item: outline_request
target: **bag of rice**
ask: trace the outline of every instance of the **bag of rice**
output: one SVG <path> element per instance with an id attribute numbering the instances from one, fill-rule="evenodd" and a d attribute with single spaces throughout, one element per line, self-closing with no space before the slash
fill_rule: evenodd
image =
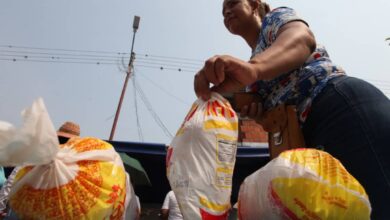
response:
<path id="1" fill-rule="evenodd" d="M 65 145 L 59 145 L 56 133 L 44 105 L 43 100 L 40 99 L 33 103 L 32 107 L 24 112 L 24 126 L 20 129 L 16 129 L 11 125 L 4 122 L 0 123 L 0 151 L 6 155 L 0 158 L 0 165 L 24 166 L 17 173 L 9 197 L 9 205 L 20 219 L 56 219 L 123 219 L 126 207 L 125 201 L 128 200 L 126 193 L 131 185 L 126 184 L 126 173 L 121 158 L 110 144 L 95 138 L 71 138 Z"/>
<path id="2" fill-rule="evenodd" d="M 348 172 L 339 161 L 326 152 L 314 149 L 294 149 L 282 153 L 276 158 L 271 161 L 265 166 L 246 178 L 240 188 L 238 202 L 239 219 L 307 219 L 311 220 L 330 219 L 370 219 L 371 206 L 367 195 L 364 189 L 354 177 L 348 173 Z"/>
<path id="3" fill-rule="evenodd" d="M 199 99 L 193 104 L 182 125 L 168 148 L 167 159 L 167 174 L 171 187 L 175 194 L 184 219 L 216 219 L 227 219 L 230 203 L 233 169 L 234 169 L 238 134 L 238 119 L 229 102 L 217 93 L 213 93 L 211 99 L 205 102 Z"/>

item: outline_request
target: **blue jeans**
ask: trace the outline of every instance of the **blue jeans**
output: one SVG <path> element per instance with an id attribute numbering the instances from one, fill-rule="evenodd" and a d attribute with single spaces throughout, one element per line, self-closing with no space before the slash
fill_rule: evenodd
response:
<path id="1" fill-rule="evenodd" d="M 313 101 L 312 108 L 305 123 L 302 128 L 307 146 L 312 147 L 321 147 L 336 158 L 340 160 L 345 167 L 363 186 L 368 194 L 372 209 L 371 219 L 390 219 L 390 101 L 382 92 L 370 84 L 362 80 L 355 78 L 346 76 L 342 76 L 331 80 L 321 93 Z"/>

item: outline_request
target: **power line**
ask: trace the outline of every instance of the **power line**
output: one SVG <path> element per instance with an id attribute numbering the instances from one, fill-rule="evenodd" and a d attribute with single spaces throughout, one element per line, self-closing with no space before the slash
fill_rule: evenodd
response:
<path id="1" fill-rule="evenodd" d="M 112 59 L 102 58 L 104 59 L 90 58 L 88 57 L 84 58 L 76 56 L 74 57 L 67 57 L 53 56 L 49 56 L 31 55 L 22 55 L 6 54 L 2 54 L 0 50 L 0 56 L 3 57 L 17 57 L 27 59 L 36 58 L 40 59 L 57 60 L 62 60 L 60 59 L 69 60 L 90 60 L 94 61 L 98 60 L 103 61 L 117 61 L 119 60 L 119 56 L 117 59 Z"/>
<path id="2" fill-rule="evenodd" d="M 120 52 L 112 51 L 105 51 L 87 50 L 80 50 L 70 49 L 52 48 L 36 47 L 22 46 L 4 45 L 0 45 L 0 48 L 7 48 L 26 49 L 39 50 L 58 51 L 76 52 L 89 53 L 101 53 L 112 54 L 125 55 L 125 54 L 129 55 L 129 53 Z"/>
<path id="3" fill-rule="evenodd" d="M 24 51 L 6 50 L 0 50 L 0 52 L 10 53 L 14 53 L 18 54 L 22 53 L 23 54 L 33 54 L 44 55 L 61 56 L 67 56 L 88 57 L 92 57 L 109 58 L 120 58 L 123 56 L 116 56 L 102 55 L 88 54 L 70 53 L 62 53 L 44 52 Z"/>
<path id="4" fill-rule="evenodd" d="M 25 49 L 33 51 L 28 51 L 26 52 L 41 51 L 55 51 L 70 52 L 87 53 L 86 56 L 88 53 L 97 54 L 103 54 L 130 55 L 130 53 L 126 52 L 112 51 L 92 50 L 69 49 L 59 48 L 36 47 L 29 46 L 25 46 L 5 45 L 0 45 L 0 48 L 17 49 L 17 50 L 22 49 L 27 50 Z M 201 60 L 188 58 L 179 57 L 167 56 L 148 54 L 139 54 L 145 57 L 151 57 L 165 59 L 183 60 L 203 63 L 205 61 Z M 36 52 L 34 53 L 38 53 L 40 52 Z"/>
<path id="5" fill-rule="evenodd" d="M 178 97 L 171 93 L 167 90 L 162 87 L 149 78 L 144 75 L 139 75 L 137 76 L 142 76 L 144 78 L 152 84 L 157 88 L 164 92 L 165 93 L 169 96 L 175 99 L 179 102 L 186 105 L 187 105 L 191 104 L 182 99 Z"/>
<path id="6" fill-rule="evenodd" d="M 161 120 L 158 115 L 154 110 L 152 106 L 148 100 L 142 89 L 137 82 L 136 80 L 135 83 L 135 87 L 137 90 L 139 94 L 141 99 L 144 103 L 148 110 L 151 114 L 155 121 L 160 127 L 168 138 L 172 138 L 173 136 Z"/>
<path id="7" fill-rule="evenodd" d="M 36 55 L 33 52 L 33 55 L 29 54 L 20 54 L 22 55 L 17 54 L 1 53 L 1 50 L 0 53 L 0 57 L 9 57 L 13 59 L 16 59 L 20 61 L 20 58 L 25 60 L 30 59 L 50 61 L 65 60 L 87 61 L 96 61 L 94 62 L 110 61 L 114 62 L 114 61 L 118 62 L 125 57 L 107 58 L 103 58 L 97 57 L 91 58 L 90 56 L 86 57 L 79 56 L 75 56 L 68 54 L 65 55 L 67 56 L 62 56 L 59 54 L 49 54 L 52 56 L 48 56 Z M 177 67 L 196 70 L 195 69 L 200 69 L 199 65 L 197 65 L 193 64 L 189 66 L 186 64 L 176 62 L 172 61 L 168 61 L 171 63 L 161 62 L 152 62 L 140 60 L 139 62 L 137 58 L 137 63 L 145 64 L 160 65 L 172 67 Z M 148 59 L 143 59 L 146 60 Z"/>
<path id="8" fill-rule="evenodd" d="M 76 61 L 69 61 L 65 61 L 57 59 L 47 60 L 38 59 L 24 58 L 19 59 L 15 58 L 0 58 L 0 61 L 17 62 L 25 62 L 46 63 L 52 63 L 73 64 L 80 64 L 101 65 L 116 65 L 120 64 L 117 62 L 113 62 L 93 61 L 77 61 L 78 60 L 84 60 L 82 59 L 76 59 Z M 148 65 L 144 65 L 136 64 L 137 66 L 142 67 L 158 69 L 163 70 L 172 70 L 182 72 L 189 72 L 193 73 L 197 71 L 198 70 L 192 69 L 184 68 L 178 67 L 180 68 L 173 68 L 176 66 L 168 65 L 162 65 L 154 64 L 159 66 Z"/>
<path id="9" fill-rule="evenodd" d="M 42 63 L 52 63 L 71 64 L 80 64 L 99 65 L 118 65 L 118 63 L 112 62 L 102 62 L 98 61 L 94 62 L 71 61 L 53 60 L 44 60 L 26 59 L 6 58 L 0 58 L 0 61 L 17 62 L 23 62 Z M 183 72 L 187 72 L 194 73 L 198 70 L 192 69 L 178 68 L 174 68 L 167 66 L 162 66 L 142 65 L 138 64 L 135 66 L 140 67 L 150 68 L 164 70 L 169 70 Z"/>
<path id="10" fill-rule="evenodd" d="M 137 57 L 137 60 L 153 61 L 158 62 L 162 62 L 177 63 L 184 64 L 192 66 L 194 66 L 198 67 L 204 65 L 200 62 L 190 62 L 178 60 L 170 60 L 155 58 L 151 58 Z"/>
<path id="11" fill-rule="evenodd" d="M 133 91 L 134 96 L 133 99 L 135 108 L 136 120 L 138 134 L 140 141 L 144 142 L 141 126 L 139 119 L 138 109 L 137 100 L 137 91 L 135 83 L 135 72 L 133 68 L 133 75 L 130 77 L 132 77 Z"/>
<path id="12" fill-rule="evenodd" d="M 181 68 L 172 68 L 164 66 L 159 66 L 145 65 L 137 64 L 134 66 L 139 67 L 150 68 L 154 69 L 158 69 L 162 71 L 165 70 L 171 70 L 175 71 L 184 72 L 196 73 L 198 71 L 194 69 L 193 70 Z"/>
<path id="13" fill-rule="evenodd" d="M 21 62 L 28 62 L 45 63 L 55 63 L 72 64 L 86 64 L 103 65 L 117 65 L 117 63 L 101 62 L 86 62 L 70 61 L 52 60 L 53 61 L 47 60 L 40 60 L 22 59 L 6 59 L 0 58 L 0 61 L 4 61 Z"/>
<path id="14" fill-rule="evenodd" d="M 103 58 L 108 56 L 88 55 L 73 54 L 51 53 L 36 52 L 16 51 L 0 51 L 0 57 L 6 57 L 0 60 L 7 61 L 14 61 L 12 62 L 21 61 L 33 62 L 50 63 L 62 63 L 85 64 L 98 64 L 119 65 L 120 61 L 125 57 L 116 57 L 112 56 L 109 58 Z M 197 72 L 199 68 L 196 64 L 191 64 L 172 61 L 163 61 L 159 62 L 147 61 L 147 59 L 143 59 L 135 61 L 138 63 L 143 64 L 138 66 L 149 67 L 157 67 L 161 70 L 167 69 L 168 70 L 174 70 L 188 72 Z M 13 52 L 18 54 L 10 54 Z M 7 53 L 1 53 L 3 52 L 9 52 Z"/>
<path id="15" fill-rule="evenodd" d="M 61 48 L 34 47 L 30 46 L 4 45 L 0 45 L 0 48 L 5 48 L 0 50 L 0 61 L 7 61 L 16 62 L 23 61 L 28 62 L 51 63 L 76 64 L 107 65 L 119 65 L 115 62 L 119 62 L 122 58 L 130 53 L 114 51 L 92 50 L 67 49 Z M 170 70 L 182 72 L 189 72 L 194 73 L 198 71 L 203 64 L 203 60 L 194 59 L 170 56 L 166 56 L 150 54 L 144 54 L 140 53 L 141 57 L 137 57 L 137 62 L 139 67 L 151 68 L 163 70 Z M 364 79 L 374 84 L 387 87 L 390 83 L 389 81 L 382 81 L 370 79 Z M 46 56 L 40 56 L 42 55 L 48 55 Z"/>
<path id="16" fill-rule="evenodd" d="M 141 61 L 137 61 L 136 59 L 136 63 L 147 64 L 162 65 L 167 65 L 175 67 L 189 68 L 194 69 L 192 68 L 196 68 L 196 66 L 188 66 L 184 65 L 170 64 L 158 62 L 153 62 Z"/>
<path id="17" fill-rule="evenodd" d="M 202 60 L 187 58 L 178 57 L 168 56 L 157 55 L 147 54 L 142 54 L 140 53 L 138 54 L 146 57 L 153 57 L 167 59 L 183 60 L 192 61 L 201 62 L 205 62 Z"/>
<path id="18" fill-rule="evenodd" d="M 62 53 L 44 52 L 22 51 L 4 50 L 0 50 L 0 52 L 2 56 L 6 56 L 25 57 L 25 58 L 32 57 L 38 58 L 59 59 L 85 59 L 90 60 L 99 58 L 101 60 L 105 60 L 112 61 L 122 59 L 125 57 L 123 56 L 118 56 L 96 55 L 87 54 L 69 53 Z M 198 68 L 202 64 L 198 63 L 188 62 L 177 60 L 170 60 L 158 59 L 138 57 L 136 58 L 140 60 L 140 62 L 145 62 L 145 61 L 149 62 L 158 63 L 172 63 L 182 65 L 190 66 Z M 40 56 L 42 55 L 47 55 L 45 56 Z"/>

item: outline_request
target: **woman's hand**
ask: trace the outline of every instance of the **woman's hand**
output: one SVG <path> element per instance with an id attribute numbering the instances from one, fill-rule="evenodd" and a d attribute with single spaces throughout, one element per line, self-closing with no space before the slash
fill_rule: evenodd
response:
<path id="1" fill-rule="evenodd" d="M 209 100 L 211 91 L 222 93 L 234 92 L 239 90 L 255 82 L 259 79 L 258 75 L 260 74 L 255 71 L 253 64 L 244 61 L 227 55 L 222 55 L 218 56 L 214 56 L 206 61 L 204 66 L 195 76 L 194 83 L 194 87 L 196 95 L 204 100 Z M 210 83 L 214 85 L 213 87 L 210 87 Z"/>
<path id="2" fill-rule="evenodd" d="M 240 117 L 248 117 L 254 119 L 257 123 L 261 124 L 263 116 L 263 110 L 262 105 L 259 101 L 259 103 L 254 103 L 254 102 L 249 105 L 249 106 L 247 105 L 242 107 L 240 114 Z"/>

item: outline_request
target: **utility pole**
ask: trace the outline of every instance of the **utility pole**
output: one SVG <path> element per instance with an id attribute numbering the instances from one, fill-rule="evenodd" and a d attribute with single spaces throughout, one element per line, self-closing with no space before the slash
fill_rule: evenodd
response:
<path id="1" fill-rule="evenodd" d="M 135 40 L 135 36 L 139 26 L 140 18 L 139 16 L 134 16 L 133 25 L 133 36 L 131 49 L 130 58 L 128 66 L 128 71 L 126 72 L 126 76 L 125 81 L 123 86 L 122 91 L 118 105 L 115 116 L 114 120 L 109 139 L 111 141 L 113 140 L 116 128 L 117 123 L 119 116 L 123 100 L 126 90 L 129 78 L 130 78 L 133 67 L 133 63 L 135 58 L 135 54 L 133 51 L 134 42 Z"/>

